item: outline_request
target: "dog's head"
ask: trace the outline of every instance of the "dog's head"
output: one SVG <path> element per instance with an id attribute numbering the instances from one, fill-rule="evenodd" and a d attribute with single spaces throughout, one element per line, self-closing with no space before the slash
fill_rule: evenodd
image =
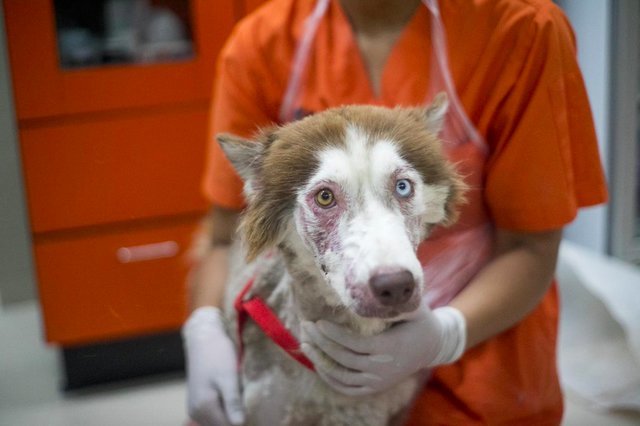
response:
<path id="1" fill-rule="evenodd" d="M 241 222 L 241 228 L 250 260 L 271 246 L 288 247 L 291 256 L 306 259 L 325 280 L 343 305 L 361 317 L 390 318 L 415 310 L 419 305 L 424 286 L 422 268 L 416 256 L 417 247 L 435 224 L 449 224 L 455 220 L 457 207 L 463 198 L 463 183 L 444 156 L 438 135 L 447 107 L 446 97 L 441 96 L 428 108 L 386 108 L 366 106 L 348 106 L 325 111 L 279 128 L 264 130 L 254 142 L 229 135 L 218 135 L 218 140 L 227 156 L 245 182 L 245 193 L 248 204 Z"/>

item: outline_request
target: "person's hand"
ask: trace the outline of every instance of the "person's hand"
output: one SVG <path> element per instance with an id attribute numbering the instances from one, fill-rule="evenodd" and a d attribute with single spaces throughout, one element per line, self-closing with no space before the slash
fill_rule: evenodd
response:
<path id="1" fill-rule="evenodd" d="M 343 394 L 354 396 L 367 395 L 389 389 L 420 370 L 426 368 L 454 362 L 461 356 L 466 344 L 466 322 L 460 311 L 451 307 L 438 308 L 433 311 L 423 305 L 411 320 L 396 325 L 378 335 L 364 337 L 356 335 L 344 328 L 324 320 L 315 323 L 309 322 L 303 323 L 302 350 L 312 360 L 319 375 L 330 387 Z"/>
<path id="2" fill-rule="evenodd" d="M 245 417 L 239 389 L 236 352 L 233 343 L 225 331 L 219 309 L 212 307 L 201 307 L 194 311 L 183 327 L 182 331 L 187 359 L 187 403 L 189 416 L 201 426 L 215 426 L 238 425 L 244 422 Z"/>

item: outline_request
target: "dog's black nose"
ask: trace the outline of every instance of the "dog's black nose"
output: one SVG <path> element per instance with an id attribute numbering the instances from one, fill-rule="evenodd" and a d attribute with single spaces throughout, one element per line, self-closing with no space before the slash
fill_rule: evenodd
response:
<path id="1" fill-rule="evenodd" d="M 407 270 L 389 273 L 383 273 L 372 276 L 369 281 L 370 287 L 375 297 L 382 305 L 389 306 L 399 305 L 407 302 L 411 297 L 414 291 L 415 285 L 415 281 L 411 272 Z"/>

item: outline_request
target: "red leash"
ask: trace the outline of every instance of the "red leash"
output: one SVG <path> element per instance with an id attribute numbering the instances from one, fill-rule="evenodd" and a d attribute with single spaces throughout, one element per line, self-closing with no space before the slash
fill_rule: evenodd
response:
<path id="1" fill-rule="evenodd" d="M 244 348 L 242 337 L 243 328 L 248 317 L 252 319 L 264 333 L 294 359 L 310 370 L 314 371 L 313 363 L 301 352 L 299 343 L 295 337 L 286 329 L 277 316 L 265 302 L 262 298 L 255 296 L 245 300 L 245 297 L 251 288 L 255 280 L 254 276 L 245 286 L 236 299 L 234 305 L 237 312 L 238 321 L 239 363 L 242 361 Z"/>

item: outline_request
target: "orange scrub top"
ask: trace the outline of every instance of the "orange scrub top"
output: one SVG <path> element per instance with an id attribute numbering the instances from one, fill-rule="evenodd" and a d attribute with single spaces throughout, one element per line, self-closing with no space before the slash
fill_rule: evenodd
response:
<path id="1" fill-rule="evenodd" d="M 574 34 L 563 13 L 549 0 L 440 0 L 440 9 L 446 32 L 451 73 L 463 107 L 490 148 L 483 172 L 482 199 L 487 216 L 498 227 L 514 231 L 539 231 L 557 229 L 572 221 L 580 207 L 603 203 L 607 196 L 588 99 L 577 63 Z M 450 424 L 559 424 L 562 416 L 562 397 L 556 371 L 556 348 L 558 309 L 557 291 L 554 285 L 535 310 L 512 328 L 466 352 L 457 363 L 436 368 L 427 387 L 418 400 L 410 420 L 411 425 Z M 272 0 L 237 25 L 219 58 L 212 111 L 209 152 L 202 190 L 214 205 L 238 209 L 244 207 L 241 182 L 213 139 L 217 132 L 229 132 L 249 137 L 261 126 L 278 122 L 279 110 L 288 81 L 297 41 L 303 32 L 303 23 L 315 4 L 313 0 Z M 428 86 L 431 54 L 429 11 L 420 5 L 392 51 L 384 68 L 380 96 L 374 94 L 349 23 L 337 0 L 333 0 L 316 33 L 297 114 L 302 115 L 345 104 L 414 105 L 424 104 Z"/>

